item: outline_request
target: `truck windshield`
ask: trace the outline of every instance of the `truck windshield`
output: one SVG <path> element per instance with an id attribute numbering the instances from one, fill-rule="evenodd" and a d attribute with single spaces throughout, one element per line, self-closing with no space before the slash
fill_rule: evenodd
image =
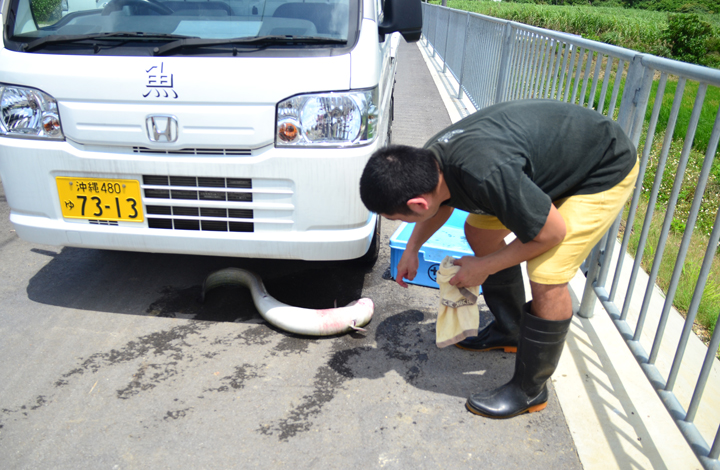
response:
<path id="1" fill-rule="evenodd" d="M 11 39 L 15 46 L 6 43 L 7 47 L 28 52 L 38 51 L 59 52 L 64 48 L 80 54 L 83 48 L 97 51 L 106 47 L 119 47 L 118 44 L 137 46 L 143 42 L 163 45 L 173 42 L 172 47 L 166 47 L 163 52 L 174 51 L 178 49 L 227 46 L 231 48 L 305 47 L 322 45 L 345 44 L 356 27 L 352 25 L 351 4 L 357 8 L 357 0 L 303 1 L 269 0 L 25 0 L 10 0 L 11 4 L 7 17 L 6 27 L 13 32 Z"/>

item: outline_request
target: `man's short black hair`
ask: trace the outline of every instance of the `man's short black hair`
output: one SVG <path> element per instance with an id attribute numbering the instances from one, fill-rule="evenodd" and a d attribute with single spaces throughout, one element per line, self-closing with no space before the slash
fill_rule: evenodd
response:
<path id="1" fill-rule="evenodd" d="M 360 180 L 360 193 L 362 201 L 369 210 L 378 214 L 393 215 L 399 214 L 406 215 L 413 214 L 407 204 L 407 200 L 426 194 L 434 192 L 439 182 L 439 168 L 433 153 L 429 150 L 400 145 L 391 145 L 376 151 L 371 157 L 366 165 Z"/>

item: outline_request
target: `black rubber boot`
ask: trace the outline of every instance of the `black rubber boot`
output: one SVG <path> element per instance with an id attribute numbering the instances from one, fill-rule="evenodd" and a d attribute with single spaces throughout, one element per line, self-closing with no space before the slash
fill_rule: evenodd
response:
<path id="1" fill-rule="evenodd" d="M 547 406 L 548 394 L 546 383 L 557 367 L 571 320 L 553 321 L 541 319 L 530 314 L 530 303 L 528 303 L 521 322 L 519 343 L 517 352 L 514 375 L 510 382 L 496 389 L 473 394 L 467 401 L 466 408 L 474 414 L 499 419 L 510 418 L 526 412 L 540 411 Z"/>
<path id="2" fill-rule="evenodd" d="M 516 352 L 517 348 L 519 332 L 519 325 L 523 307 L 525 303 L 525 291 L 521 267 L 516 265 L 489 276 L 482 286 L 482 295 L 495 320 L 478 332 L 478 336 L 469 337 L 457 343 L 456 346 L 462 349 L 473 351 L 485 351 L 497 349 L 502 349 L 506 352 Z"/>

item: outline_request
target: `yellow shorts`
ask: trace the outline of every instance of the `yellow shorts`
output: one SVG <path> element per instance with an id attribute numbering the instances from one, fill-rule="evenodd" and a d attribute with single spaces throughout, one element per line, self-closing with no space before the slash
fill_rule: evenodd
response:
<path id="1" fill-rule="evenodd" d="M 578 269 L 615 220 L 633 191 L 638 173 L 639 166 L 637 162 L 633 169 L 622 181 L 612 188 L 601 193 L 573 196 L 553 202 L 566 223 L 566 236 L 561 243 L 550 250 L 527 262 L 528 277 L 535 283 L 553 285 L 567 283 L 574 277 Z M 470 226 L 488 230 L 508 230 L 496 217 L 488 215 L 469 214 L 466 221 Z"/>

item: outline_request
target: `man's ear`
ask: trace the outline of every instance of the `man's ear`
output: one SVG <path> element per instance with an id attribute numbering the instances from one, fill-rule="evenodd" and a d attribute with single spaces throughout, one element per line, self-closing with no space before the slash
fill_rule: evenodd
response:
<path id="1" fill-rule="evenodd" d="M 418 196 L 407 201 L 407 205 L 413 212 L 421 214 L 429 209 L 429 204 L 426 198 L 422 196 Z"/>

